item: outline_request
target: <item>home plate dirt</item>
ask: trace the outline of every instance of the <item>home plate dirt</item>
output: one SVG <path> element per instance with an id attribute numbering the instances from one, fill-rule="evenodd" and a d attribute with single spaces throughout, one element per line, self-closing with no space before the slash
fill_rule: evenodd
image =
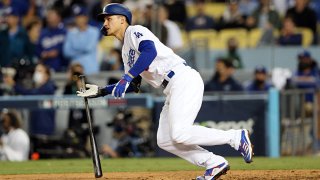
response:
<path id="1" fill-rule="evenodd" d="M 313 179 L 318 180 L 320 179 L 320 170 L 229 170 L 228 173 L 220 178 L 222 180 L 250 180 L 248 179 L 257 180 L 288 180 L 309 180 Z M 104 172 L 104 176 L 98 179 L 105 180 L 123 180 L 127 179 L 146 180 L 190 180 L 194 179 L 199 175 L 203 173 L 202 171 L 174 171 L 170 172 L 114 172 L 110 173 L 108 172 Z M 0 175 L 0 180 L 60 180 L 67 179 L 84 180 L 95 179 L 93 173 L 75 173 L 71 174 L 40 174 L 18 175 Z"/>

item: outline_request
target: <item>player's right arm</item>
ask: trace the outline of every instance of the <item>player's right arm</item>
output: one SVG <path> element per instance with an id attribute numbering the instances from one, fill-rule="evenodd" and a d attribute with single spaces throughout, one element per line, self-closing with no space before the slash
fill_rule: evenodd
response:
<path id="1" fill-rule="evenodd" d="M 86 88 L 88 88 L 85 92 L 77 91 L 77 96 L 90 98 L 94 98 L 101 97 L 111 94 L 116 84 L 114 84 L 108 85 L 104 87 L 100 87 L 96 85 L 90 84 L 86 84 Z M 133 92 L 138 93 L 140 90 L 141 80 L 142 80 L 141 76 L 138 76 L 132 80 L 127 90 L 127 92 Z"/>

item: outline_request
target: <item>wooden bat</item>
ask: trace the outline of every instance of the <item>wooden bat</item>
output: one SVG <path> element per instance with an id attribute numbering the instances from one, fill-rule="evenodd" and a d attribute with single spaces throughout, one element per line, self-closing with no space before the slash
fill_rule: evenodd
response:
<path id="1" fill-rule="evenodd" d="M 103 176 L 100 160 L 97 146 L 95 138 L 93 131 L 92 124 L 91 116 L 89 108 L 88 99 L 85 97 L 84 96 L 84 100 L 86 112 L 89 128 L 89 132 L 91 148 L 91 152 L 93 163 L 94 171 L 96 179 L 97 178 L 99 178 Z M 80 78 L 82 87 L 81 87 L 80 91 L 84 92 L 86 90 L 85 83 L 85 77 L 84 75 L 80 75 L 79 78 Z"/>

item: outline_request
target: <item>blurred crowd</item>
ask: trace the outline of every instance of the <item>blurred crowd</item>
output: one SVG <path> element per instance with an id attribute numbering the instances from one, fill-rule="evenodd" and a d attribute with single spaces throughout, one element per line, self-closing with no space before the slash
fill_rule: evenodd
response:
<path id="1" fill-rule="evenodd" d="M 266 45 L 270 44 L 287 45 L 302 45 L 303 34 L 297 33 L 296 28 L 308 28 L 312 33 L 312 44 L 318 44 L 318 32 L 317 25 L 320 19 L 320 2 L 315 0 L 238 0 L 234 1 L 224 0 L 211 1 L 207 0 L 190 0 L 186 1 L 174 0 L 153 1 L 131 0 L 104 0 L 100 1 L 88 0 L 70 0 L 66 1 L 60 0 L 43 1 L 35 0 L 24 1 L 14 0 L 0 0 L 0 46 L 3 51 L 0 56 L 0 67 L 6 67 L 10 66 L 20 70 L 42 62 L 54 71 L 65 72 L 70 64 L 77 62 L 84 66 L 84 74 L 96 74 L 101 71 L 116 70 L 121 70 L 119 51 L 119 44 L 113 49 L 98 48 L 104 39 L 99 33 L 102 23 L 97 20 L 96 16 L 101 12 L 104 5 L 111 2 L 120 2 L 129 7 L 133 14 L 133 24 L 138 24 L 146 26 L 156 34 L 163 43 L 177 51 L 184 47 L 183 36 L 184 32 L 188 33 L 195 30 L 202 30 L 206 29 L 220 31 L 224 29 L 243 28 L 249 31 L 258 28 L 264 33 L 258 43 Z M 219 17 L 214 17 L 207 13 L 208 3 L 224 3 L 224 9 Z"/>
<path id="2" fill-rule="evenodd" d="M 218 32 L 227 29 L 241 28 L 249 32 L 258 28 L 262 33 L 258 45 L 299 46 L 303 44 L 303 35 L 296 29 L 301 28 L 308 29 L 311 33 L 311 45 L 317 45 L 319 41 L 320 5 L 320 0 L 185 0 L 74 0 L 0 0 L 0 58 L 1 78 L 0 95 L 52 95 L 56 93 L 57 87 L 52 77 L 54 72 L 61 72 L 66 74 L 66 84 L 63 90 L 63 94 L 74 94 L 80 86 L 79 74 L 92 75 L 107 71 L 116 71 L 123 70 L 120 43 L 116 41 L 110 41 L 99 32 L 102 25 L 96 17 L 105 5 L 112 2 L 123 3 L 133 12 L 132 24 L 138 24 L 146 26 L 165 44 L 177 52 L 184 49 L 186 43 L 183 36 L 197 30 L 214 30 Z M 239 82 L 233 77 L 236 70 L 245 68 L 239 53 L 239 43 L 237 38 L 227 38 L 226 54 L 216 59 L 212 78 L 205 85 L 205 92 L 266 91 L 273 86 L 277 86 L 277 82 L 270 80 L 270 74 L 277 74 L 262 66 L 258 66 L 253 70 L 252 78 L 243 83 Z M 103 146 L 103 153 L 110 157 L 129 156 L 140 156 L 144 152 L 149 152 L 149 140 L 141 135 L 137 135 L 128 122 L 125 112 L 120 112 L 114 118 L 114 137 L 118 139 L 119 146 L 115 147 L 108 145 Z M 285 88 L 318 89 L 320 77 L 319 67 L 316 60 L 309 51 L 301 49 L 301 51 L 297 56 L 297 65 L 296 72 L 286 78 L 280 86 Z M 84 110 L 70 109 L 68 129 L 65 134 L 68 140 L 73 140 L 75 149 L 82 149 L 78 145 L 87 144 L 86 123 L 86 115 Z M 52 135 L 55 130 L 55 110 L 30 110 L 29 135 Z M 24 136 L 16 119 L 8 123 L 7 117 L 14 117 L 4 111 L 1 122 L 6 126 L 12 126 L 12 128 L 6 128 L 4 133 L 6 137 L 0 141 L 0 159 L 13 159 L 5 154 L 5 144 L 16 129 L 20 135 Z M 224 5 L 220 16 L 214 17 L 206 12 L 208 3 L 220 3 Z M 21 152 L 18 160 L 23 160 L 26 152 Z M 308 95 L 305 99 L 309 102 L 313 101 L 312 95 Z M 29 149 L 29 139 L 23 138 Z M 83 149 L 83 154 L 88 155 L 88 149 Z M 70 141 L 64 144 L 72 144 Z M 187 12 L 192 10 L 192 14 Z"/>

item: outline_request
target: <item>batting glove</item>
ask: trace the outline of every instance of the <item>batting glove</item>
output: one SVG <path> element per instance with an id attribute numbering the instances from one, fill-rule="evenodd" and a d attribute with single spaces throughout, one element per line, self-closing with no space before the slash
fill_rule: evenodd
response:
<path id="1" fill-rule="evenodd" d="M 127 74 L 125 74 L 122 78 L 115 86 L 112 92 L 112 95 L 117 98 L 122 98 L 120 97 L 124 98 L 125 94 L 126 91 L 129 86 L 131 81 L 132 81 L 133 78 L 131 77 Z"/>
<path id="2" fill-rule="evenodd" d="M 106 95 L 108 94 L 104 88 L 101 88 L 96 85 L 88 84 L 86 84 L 86 88 L 90 88 L 84 91 L 77 91 L 77 96 L 82 97 L 90 98 L 94 98 Z"/>

